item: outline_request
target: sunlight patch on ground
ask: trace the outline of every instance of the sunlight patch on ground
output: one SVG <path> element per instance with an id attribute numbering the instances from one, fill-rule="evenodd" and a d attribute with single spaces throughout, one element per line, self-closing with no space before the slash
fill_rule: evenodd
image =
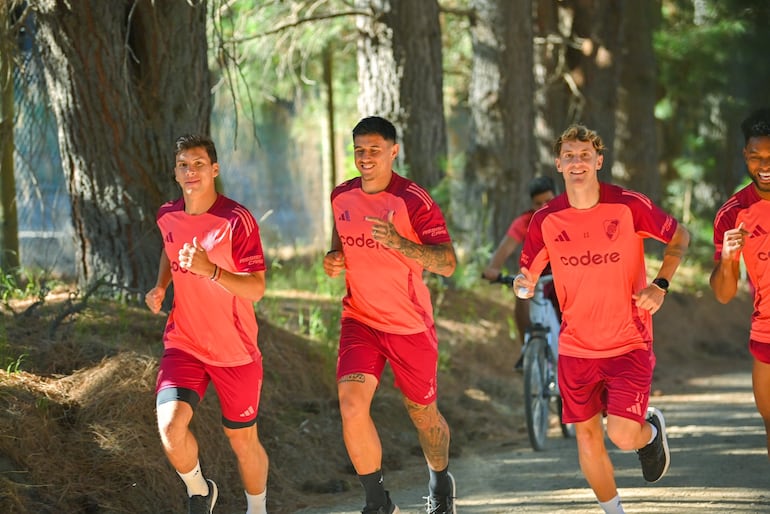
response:
<path id="1" fill-rule="evenodd" d="M 447 319 L 437 319 L 436 324 L 437 328 L 456 334 L 460 334 L 467 338 L 479 343 L 491 342 L 499 334 L 499 324 L 488 320 L 479 319 L 472 322 L 474 323 L 468 323 Z"/>
<path id="2" fill-rule="evenodd" d="M 303 290 L 283 290 L 267 289 L 264 295 L 266 298 L 281 299 L 290 299 L 309 300 L 322 301 L 339 300 L 340 297 L 326 294 L 319 294 L 313 291 Z"/>

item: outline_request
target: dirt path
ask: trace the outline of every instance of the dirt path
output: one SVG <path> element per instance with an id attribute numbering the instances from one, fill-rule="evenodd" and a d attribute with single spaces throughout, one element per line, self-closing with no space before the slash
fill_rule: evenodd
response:
<path id="1" fill-rule="evenodd" d="M 747 373 L 732 373 L 696 379 L 689 383 L 682 394 L 670 394 L 654 398 L 652 403 L 664 412 L 673 461 L 668 474 L 658 484 L 648 484 L 643 481 L 635 453 L 620 452 L 608 443 L 625 509 L 629 513 L 683 514 L 694 513 L 770 513 L 770 465 L 766 456 L 763 427 L 756 411 L 751 393 L 751 376 Z M 552 513 L 600 514 L 601 510 L 579 471 L 574 440 L 565 440 L 554 429 L 545 451 L 539 453 L 520 446 L 464 450 L 462 457 L 452 460 L 451 468 L 458 484 L 458 512 L 465 514 Z M 387 474 L 386 480 L 402 513 L 424 513 L 421 497 L 425 494 L 426 477 L 413 471 Z M 357 514 L 362 506 L 361 490 L 357 490 L 340 497 L 322 499 L 339 503 L 297 511 L 302 514 Z"/>

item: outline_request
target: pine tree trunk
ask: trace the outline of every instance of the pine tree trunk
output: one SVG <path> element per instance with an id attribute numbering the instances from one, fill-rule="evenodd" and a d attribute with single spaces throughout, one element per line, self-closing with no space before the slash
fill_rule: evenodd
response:
<path id="1" fill-rule="evenodd" d="M 30 0 L 29 4 L 35 10 L 36 42 L 42 51 L 46 82 L 59 129 L 59 143 L 63 169 L 71 200 L 73 224 L 77 240 L 77 268 L 81 283 L 102 279 L 142 290 L 154 283 L 161 243 L 155 224 L 155 216 L 160 203 L 180 195 L 173 178 L 173 142 L 182 132 L 208 133 L 211 98 L 207 54 L 205 1 L 192 4 L 186 0 L 128 0 L 60 2 Z"/>
<path id="2" fill-rule="evenodd" d="M 572 57 L 571 75 L 585 97 L 585 107 L 580 118 L 575 120 L 598 132 L 607 148 L 604 156 L 603 179 L 610 181 L 614 158 L 615 120 L 621 63 L 622 24 L 624 3 L 613 0 L 603 0 L 587 1 L 583 0 L 575 3 L 572 39 L 580 44 L 580 48 L 567 53 Z"/>
<path id="3" fill-rule="evenodd" d="M 535 169 L 534 107 L 532 99 L 534 94 L 532 4 L 531 0 L 473 0 L 472 5 L 475 15 L 471 29 L 473 53 L 469 99 L 471 114 L 470 140 L 466 164 L 463 174 L 461 197 L 457 210 L 462 209 L 462 215 L 456 217 L 472 243 L 496 242 L 502 237 L 514 216 L 528 206 L 527 184 Z"/>
<path id="4" fill-rule="evenodd" d="M 14 128 L 15 120 L 14 97 L 14 68 L 13 57 L 16 53 L 16 35 L 11 32 L 12 21 L 10 17 L 11 6 L 5 1 L 0 7 L 0 222 L 2 229 L 0 236 L 0 267 L 5 272 L 17 270 L 20 266 L 18 221 L 14 158 Z"/>
<path id="5" fill-rule="evenodd" d="M 616 149 L 617 149 L 616 168 L 623 172 L 622 177 L 628 187 L 646 194 L 656 202 L 661 200 L 661 180 L 658 164 L 659 160 L 656 123 L 654 115 L 656 101 L 657 75 L 657 68 L 653 44 L 653 33 L 659 25 L 661 7 L 659 0 L 646 2 L 627 2 L 624 14 L 624 61 L 620 81 L 618 117 Z"/>
<path id="6" fill-rule="evenodd" d="M 358 6 L 370 8 L 375 15 L 369 17 L 359 16 L 357 23 L 360 34 L 358 45 L 358 71 L 360 91 L 358 106 L 362 116 L 378 115 L 390 119 L 399 129 L 402 144 L 399 165 L 408 176 L 428 189 L 436 186 L 444 175 L 444 166 L 447 156 L 446 126 L 444 121 L 442 55 L 438 5 L 436 0 L 384 0 L 376 2 L 358 0 Z"/>

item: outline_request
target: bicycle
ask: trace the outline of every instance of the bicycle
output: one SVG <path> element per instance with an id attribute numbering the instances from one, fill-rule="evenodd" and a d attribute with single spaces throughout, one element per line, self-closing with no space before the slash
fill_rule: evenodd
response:
<path id="1" fill-rule="evenodd" d="M 532 448 L 537 451 L 545 450 L 551 414 L 558 415 L 562 433 L 565 438 L 575 437 L 574 425 L 562 422 L 562 401 L 558 386 L 557 366 L 558 362 L 558 342 L 560 323 L 555 307 L 544 291 L 546 285 L 552 282 L 553 278 L 549 275 L 542 275 L 537 283 L 533 297 L 529 299 L 530 305 L 530 324 L 524 335 L 524 345 L 522 349 L 524 386 L 524 403 L 528 435 Z M 514 277 L 500 274 L 492 283 L 502 283 L 513 288 Z"/>

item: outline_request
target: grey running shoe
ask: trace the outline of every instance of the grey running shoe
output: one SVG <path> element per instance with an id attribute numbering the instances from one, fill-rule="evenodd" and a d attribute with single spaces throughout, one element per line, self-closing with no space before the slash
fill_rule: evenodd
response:
<path id="1" fill-rule="evenodd" d="M 454 503 L 456 496 L 456 485 L 455 480 L 451 472 L 447 472 L 448 476 L 451 482 L 451 494 L 447 496 L 436 496 L 431 493 L 427 498 L 426 509 L 426 514 L 456 514 L 456 511 Z"/>
<path id="2" fill-rule="evenodd" d="M 367 506 L 363 509 L 362 514 L 399 514 L 400 510 L 391 500 L 388 491 L 385 492 L 387 503 L 384 505 L 375 508 Z"/>
<path id="3" fill-rule="evenodd" d="M 218 489 L 215 483 L 211 479 L 206 479 L 209 486 L 209 492 L 206 496 L 200 495 L 195 495 L 189 498 L 189 507 L 188 514 L 211 514 L 212 512 L 218 497 Z"/>
<path id="4" fill-rule="evenodd" d="M 654 425 L 657 429 L 658 433 L 653 441 L 641 449 L 637 450 L 638 457 L 641 463 L 644 479 L 649 482 L 655 482 L 661 479 L 666 473 L 670 464 L 670 453 L 667 441 L 665 421 L 661 412 L 657 408 L 649 407 L 647 411 L 647 421 Z"/>

